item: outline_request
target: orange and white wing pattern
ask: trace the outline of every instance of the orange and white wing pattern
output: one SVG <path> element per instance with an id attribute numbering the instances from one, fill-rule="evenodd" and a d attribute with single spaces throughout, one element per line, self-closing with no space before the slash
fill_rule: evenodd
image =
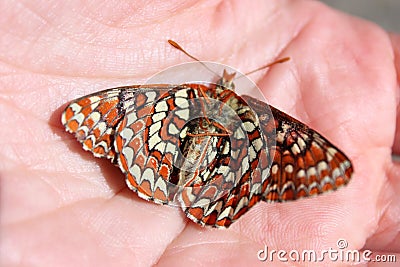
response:
<path id="1" fill-rule="evenodd" d="M 315 195 L 334 190 L 348 183 L 353 173 L 353 167 L 346 155 L 316 131 L 299 121 L 277 109 L 263 102 L 248 96 L 243 97 L 259 116 L 260 120 L 260 124 L 267 141 L 267 148 L 273 156 L 271 168 L 264 172 L 263 176 L 266 177 L 263 196 L 263 200 L 269 202 L 281 202 L 288 201 Z M 269 109 L 273 117 L 269 116 Z"/>
<path id="2" fill-rule="evenodd" d="M 199 134 L 191 137 L 189 141 L 195 142 L 196 139 L 215 138 L 215 147 L 218 152 L 212 165 L 206 166 L 206 175 L 201 176 L 202 183 L 196 183 L 188 184 L 178 196 L 185 214 L 192 220 L 198 224 L 224 228 L 228 227 L 262 198 L 262 190 L 259 169 L 260 158 L 264 155 L 264 160 L 269 161 L 265 154 L 264 141 L 257 115 L 245 101 L 233 91 L 218 86 L 214 87 L 203 88 L 204 93 L 211 99 L 216 100 L 213 104 L 204 101 L 202 105 L 206 111 L 202 114 L 207 118 L 218 118 L 218 122 L 230 133 L 225 136 L 215 136 L 216 130 L 209 124 L 204 136 Z"/>
<path id="3" fill-rule="evenodd" d="M 114 145 L 115 133 L 117 126 L 125 116 L 126 110 L 133 106 L 148 105 L 150 101 L 146 102 L 146 93 L 150 87 L 154 94 L 159 94 L 164 90 L 169 90 L 170 86 L 160 86 L 150 85 L 149 87 L 136 85 L 108 89 L 79 98 L 71 102 L 66 108 L 62 114 L 61 121 L 67 132 L 73 133 L 77 139 L 82 145 L 84 150 L 91 151 L 94 156 L 109 158 L 112 162 L 116 162 Z"/>
<path id="4" fill-rule="evenodd" d="M 66 108 L 62 114 L 61 121 L 67 131 L 74 134 L 78 141 L 82 143 L 84 150 L 90 151 L 97 157 L 104 157 L 109 158 L 114 162 L 115 152 L 113 145 L 115 130 L 116 126 L 124 116 L 124 111 L 121 107 L 121 95 L 134 94 L 136 87 L 120 87 L 118 88 L 110 89 L 99 92 L 79 98 L 71 102 Z"/>

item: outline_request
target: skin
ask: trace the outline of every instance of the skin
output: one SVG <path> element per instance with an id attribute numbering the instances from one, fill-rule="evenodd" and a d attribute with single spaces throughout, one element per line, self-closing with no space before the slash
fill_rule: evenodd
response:
<path id="1" fill-rule="evenodd" d="M 317 2 L 305 1 L 182 1 L 99 1 L 6 1 L 1 4 L 0 30 L 0 123 L 0 169 L 1 189 L 0 266 L 183 266 L 188 264 L 201 265 L 266 265 L 257 259 L 257 252 L 267 244 L 269 250 L 337 249 L 337 240 L 344 237 L 348 243 L 347 249 L 371 250 L 374 254 L 395 254 L 399 262 L 400 166 L 391 157 L 400 152 L 399 109 L 399 68 L 400 36 L 386 32 L 372 23 L 333 10 Z M 349 185 L 333 193 L 283 204 L 259 203 L 227 230 L 202 228 L 189 221 L 178 208 L 158 205 L 144 201 L 126 187 L 122 173 L 107 160 L 94 158 L 89 152 L 84 152 L 73 136 L 65 132 L 60 122 L 61 112 L 69 101 L 92 92 L 121 85 L 140 84 L 155 73 L 175 64 L 190 61 L 185 55 L 168 45 L 166 39 L 173 39 L 198 58 L 228 64 L 246 72 L 288 55 L 292 60 L 252 75 L 269 103 L 306 123 L 328 138 L 351 158 L 356 171 Z M 334 263 L 328 259 L 325 265 L 344 265 L 341 261 Z M 282 264 L 274 255 L 275 266 Z"/>

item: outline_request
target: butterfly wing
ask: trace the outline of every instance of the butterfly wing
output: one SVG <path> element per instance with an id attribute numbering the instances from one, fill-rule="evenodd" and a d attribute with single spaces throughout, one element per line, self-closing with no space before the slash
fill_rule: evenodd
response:
<path id="1" fill-rule="evenodd" d="M 141 109 L 145 106 L 152 106 L 154 99 L 147 98 L 147 94 L 161 95 L 161 93 L 176 87 L 172 85 L 158 85 L 137 85 L 113 88 L 94 93 L 71 101 L 62 114 L 61 120 L 67 132 L 73 133 L 85 150 L 90 151 L 97 157 L 104 157 L 116 162 L 116 156 L 114 146 L 115 133 L 118 126 L 125 116 L 127 110 L 135 110 L 135 108 Z"/>
<path id="2" fill-rule="evenodd" d="M 141 198 L 161 204 L 167 204 L 173 199 L 174 191 L 170 188 L 174 185 L 169 182 L 173 177 L 174 164 L 179 153 L 179 131 L 186 121 L 178 116 L 175 116 L 171 113 L 180 109 L 183 117 L 188 111 L 186 108 L 179 108 L 181 104 L 186 105 L 181 101 L 187 101 L 187 99 L 181 98 L 175 94 L 179 91 L 191 90 L 184 85 L 171 88 L 165 88 L 165 90 L 151 91 L 143 91 L 135 97 L 141 100 L 136 102 L 127 109 L 126 114 L 117 129 L 115 146 L 118 157 L 118 163 L 121 170 L 126 176 L 126 181 L 129 188 L 138 193 Z"/>
<path id="3" fill-rule="evenodd" d="M 263 199 L 268 202 L 281 202 L 319 194 L 336 189 L 348 183 L 351 178 L 353 172 L 353 168 L 349 159 L 335 146 L 317 132 L 294 118 L 263 102 L 248 96 L 243 97 L 259 116 L 260 120 L 260 124 L 267 141 L 267 148 L 273 156 L 271 168 L 267 172 L 263 173 L 263 177 L 265 177 Z"/>
<path id="4" fill-rule="evenodd" d="M 129 95 L 133 95 L 139 86 L 132 86 L 130 87 L 121 87 L 109 89 L 79 98 L 71 102 L 66 108 L 62 114 L 61 121 L 67 131 L 74 134 L 77 139 L 82 145 L 85 150 L 90 151 L 97 157 L 103 157 L 111 159 L 113 161 L 115 156 L 115 152 L 113 147 L 114 135 L 116 127 L 123 117 L 125 112 L 122 101 Z"/>

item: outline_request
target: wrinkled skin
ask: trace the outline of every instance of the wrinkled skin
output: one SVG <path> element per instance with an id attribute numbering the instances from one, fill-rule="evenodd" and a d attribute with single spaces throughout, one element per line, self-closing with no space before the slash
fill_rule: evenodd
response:
<path id="1" fill-rule="evenodd" d="M 266 244 L 270 250 L 314 249 L 318 251 L 336 247 L 338 238 L 346 238 L 349 249 L 372 250 L 375 255 L 381 253 L 396 254 L 399 262 L 400 167 L 392 160 L 391 153 L 400 153 L 399 131 L 396 126 L 399 122 L 399 66 L 400 36 L 389 34 L 375 25 L 333 10 L 317 2 L 305 1 L 153 1 L 11 1 L 1 2 L 0 34 L 0 135 L 1 221 L 0 246 L 2 266 L 183 266 L 187 264 L 202 265 L 266 265 L 257 259 L 257 252 Z M 349 185 L 335 192 L 314 198 L 283 204 L 259 203 L 227 230 L 204 229 L 189 221 L 178 208 L 158 205 L 144 201 L 128 189 L 121 172 L 106 159 L 98 159 L 83 151 L 72 135 L 65 133 L 60 121 L 61 112 L 68 101 L 95 91 L 119 85 L 140 84 L 153 74 L 167 67 L 191 60 L 168 44 L 166 39 L 174 39 L 198 58 L 228 64 L 246 72 L 281 57 L 290 56 L 290 61 L 252 75 L 270 103 L 313 127 L 342 149 L 353 161 L 355 173 Z M 276 254 L 273 261 L 279 266 Z M 335 265 L 327 259 L 326 265 Z"/>

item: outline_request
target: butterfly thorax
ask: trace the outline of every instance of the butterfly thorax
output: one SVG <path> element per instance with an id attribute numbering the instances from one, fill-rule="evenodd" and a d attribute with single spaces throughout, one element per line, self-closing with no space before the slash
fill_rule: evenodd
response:
<path id="1" fill-rule="evenodd" d="M 188 135 L 182 140 L 181 151 L 182 155 L 179 175 L 179 179 L 177 185 L 182 186 L 199 186 L 206 185 L 209 180 L 216 174 L 209 170 L 213 170 L 218 160 L 218 156 L 222 153 L 229 156 L 229 136 L 219 136 L 215 134 L 222 134 L 223 130 L 208 122 L 203 118 L 199 118 L 198 120 L 192 121 L 192 125 L 196 125 L 200 127 L 190 128 L 190 136 Z"/>
<path id="2" fill-rule="evenodd" d="M 233 82 L 234 78 L 236 74 L 235 72 L 234 72 L 230 74 L 225 70 L 224 69 L 222 77 L 217 81 L 217 85 L 226 89 L 232 90 L 233 91 L 235 90 L 235 86 Z"/>

